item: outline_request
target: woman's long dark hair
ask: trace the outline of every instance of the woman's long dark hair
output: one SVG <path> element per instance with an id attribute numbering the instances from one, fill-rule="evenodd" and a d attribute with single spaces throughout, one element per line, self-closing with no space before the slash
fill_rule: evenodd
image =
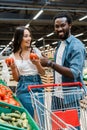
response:
<path id="1" fill-rule="evenodd" d="M 26 26 L 19 26 L 21 27 L 17 27 L 14 34 L 13 48 L 13 52 L 16 53 L 18 51 L 19 51 L 20 48 L 21 50 L 21 44 L 23 37 L 25 28 L 26 29 L 30 32 L 31 35 L 31 33 L 30 29 L 25 27 Z"/>

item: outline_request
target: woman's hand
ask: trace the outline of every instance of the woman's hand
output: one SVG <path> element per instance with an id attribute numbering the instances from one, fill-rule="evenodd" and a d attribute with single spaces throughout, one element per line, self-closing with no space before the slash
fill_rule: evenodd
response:
<path id="1" fill-rule="evenodd" d="M 10 67 L 14 64 L 14 59 L 9 57 L 5 59 L 5 62 L 9 68 Z"/>
<path id="2" fill-rule="evenodd" d="M 9 57 L 5 59 L 5 63 L 8 64 L 6 65 L 12 69 L 14 69 L 16 66 L 13 58 Z"/>
<path id="3" fill-rule="evenodd" d="M 18 81 L 19 79 L 19 74 L 18 70 L 16 66 L 13 58 L 10 57 L 5 59 L 5 64 L 6 62 L 7 66 L 11 68 L 12 74 L 15 81 Z"/>
<path id="4" fill-rule="evenodd" d="M 34 52 L 30 53 L 30 56 L 29 57 L 32 63 L 37 66 L 39 63 L 40 65 L 40 60 L 36 53 L 32 53 Z"/>
<path id="5" fill-rule="evenodd" d="M 38 72 L 39 73 L 42 75 L 46 74 L 45 73 L 45 70 L 42 66 L 40 62 L 40 58 L 38 57 L 36 53 L 30 53 L 30 56 L 29 57 L 31 61 L 34 65 L 36 65 Z"/>
<path id="6" fill-rule="evenodd" d="M 37 66 L 39 63 L 40 65 L 40 59 L 39 58 L 37 59 L 30 59 L 33 64 Z"/>
<path id="7" fill-rule="evenodd" d="M 30 53 L 29 57 L 31 61 L 32 60 L 39 59 L 39 58 L 36 53 L 32 53 L 34 52 Z"/>

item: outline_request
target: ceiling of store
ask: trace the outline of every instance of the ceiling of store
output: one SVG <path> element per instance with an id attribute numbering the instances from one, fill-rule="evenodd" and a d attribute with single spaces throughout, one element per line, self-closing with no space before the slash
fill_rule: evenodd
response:
<path id="1" fill-rule="evenodd" d="M 7 46 L 10 42 L 12 39 L 14 32 L 15 28 L 18 26 L 30 24 L 30 26 L 32 33 L 33 37 L 33 41 L 36 41 L 35 45 L 38 47 L 43 46 L 47 44 L 49 44 L 53 47 L 55 46 L 51 44 L 56 41 L 58 41 L 57 40 L 56 36 L 52 35 L 52 36 L 48 37 L 45 35 L 49 34 L 54 31 L 53 22 L 53 18 L 57 13 L 65 11 L 70 13 L 73 19 L 72 35 L 76 35 L 81 33 L 85 33 L 83 35 L 78 37 L 79 39 L 83 41 L 86 46 L 87 42 L 82 40 L 87 39 L 87 19 L 82 20 L 84 21 L 79 21 L 79 17 L 80 18 L 86 15 L 87 15 L 87 0 L 48 0 L 0 0 L 0 52 L 2 52 L 3 48 L 5 48 L 1 46 L 3 45 Z M 43 13 L 35 20 L 33 20 L 34 16 L 42 9 L 43 9 Z M 43 37 L 44 39 L 45 40 L 38 41 L 39 37 L 40 38 Z"/>

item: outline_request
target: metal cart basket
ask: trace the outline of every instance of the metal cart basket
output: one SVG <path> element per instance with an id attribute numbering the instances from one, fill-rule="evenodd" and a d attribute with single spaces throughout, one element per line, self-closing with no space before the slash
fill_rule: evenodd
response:
<path id="1" fill-rule="evenodd" d="M 81 130 L 87 130 L 87 121 L 86 117 L 87 111 L 85 108 L 84 112 L 80 105 L 80 100 L 84 98 L 84 91 L 81 91 L 83 90 L 78 88 L 80 87 L 81 89 L 82 85 L 80 82 L 76 82 L 74 83 L 68 83 L 54 84 L 50 84 L 36 85 L 28 86 L 28 90 L 30 91 L 31 96 L 33 105 L 36 115 L 36 120 L 41 130 L 78 130 L 80 126 L 81 128 Z M 33 93 L 32 89 L 34 88 L 44 88 L 44 90 L 42 94 L 41 92 L 39 97 L 38 94 L 39 93 Z M 44 102 L 42 103 L 40 102 L 39 98 L 43 98 Z M 60 87 L 62 87 L 62 90 L 60 90 Z M 50 87 L 50 92 L 49 90 Z M 85 122 L 84 124 L 82 123 Z"/>

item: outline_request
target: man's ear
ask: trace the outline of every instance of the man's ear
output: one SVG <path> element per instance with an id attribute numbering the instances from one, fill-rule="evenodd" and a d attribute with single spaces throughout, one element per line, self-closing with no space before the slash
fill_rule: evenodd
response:
<path id="1" fill-rule="evenodd" d="M 69 28 L 71 29 L 72 25 L 73 24 L 69 24 Z"/>

